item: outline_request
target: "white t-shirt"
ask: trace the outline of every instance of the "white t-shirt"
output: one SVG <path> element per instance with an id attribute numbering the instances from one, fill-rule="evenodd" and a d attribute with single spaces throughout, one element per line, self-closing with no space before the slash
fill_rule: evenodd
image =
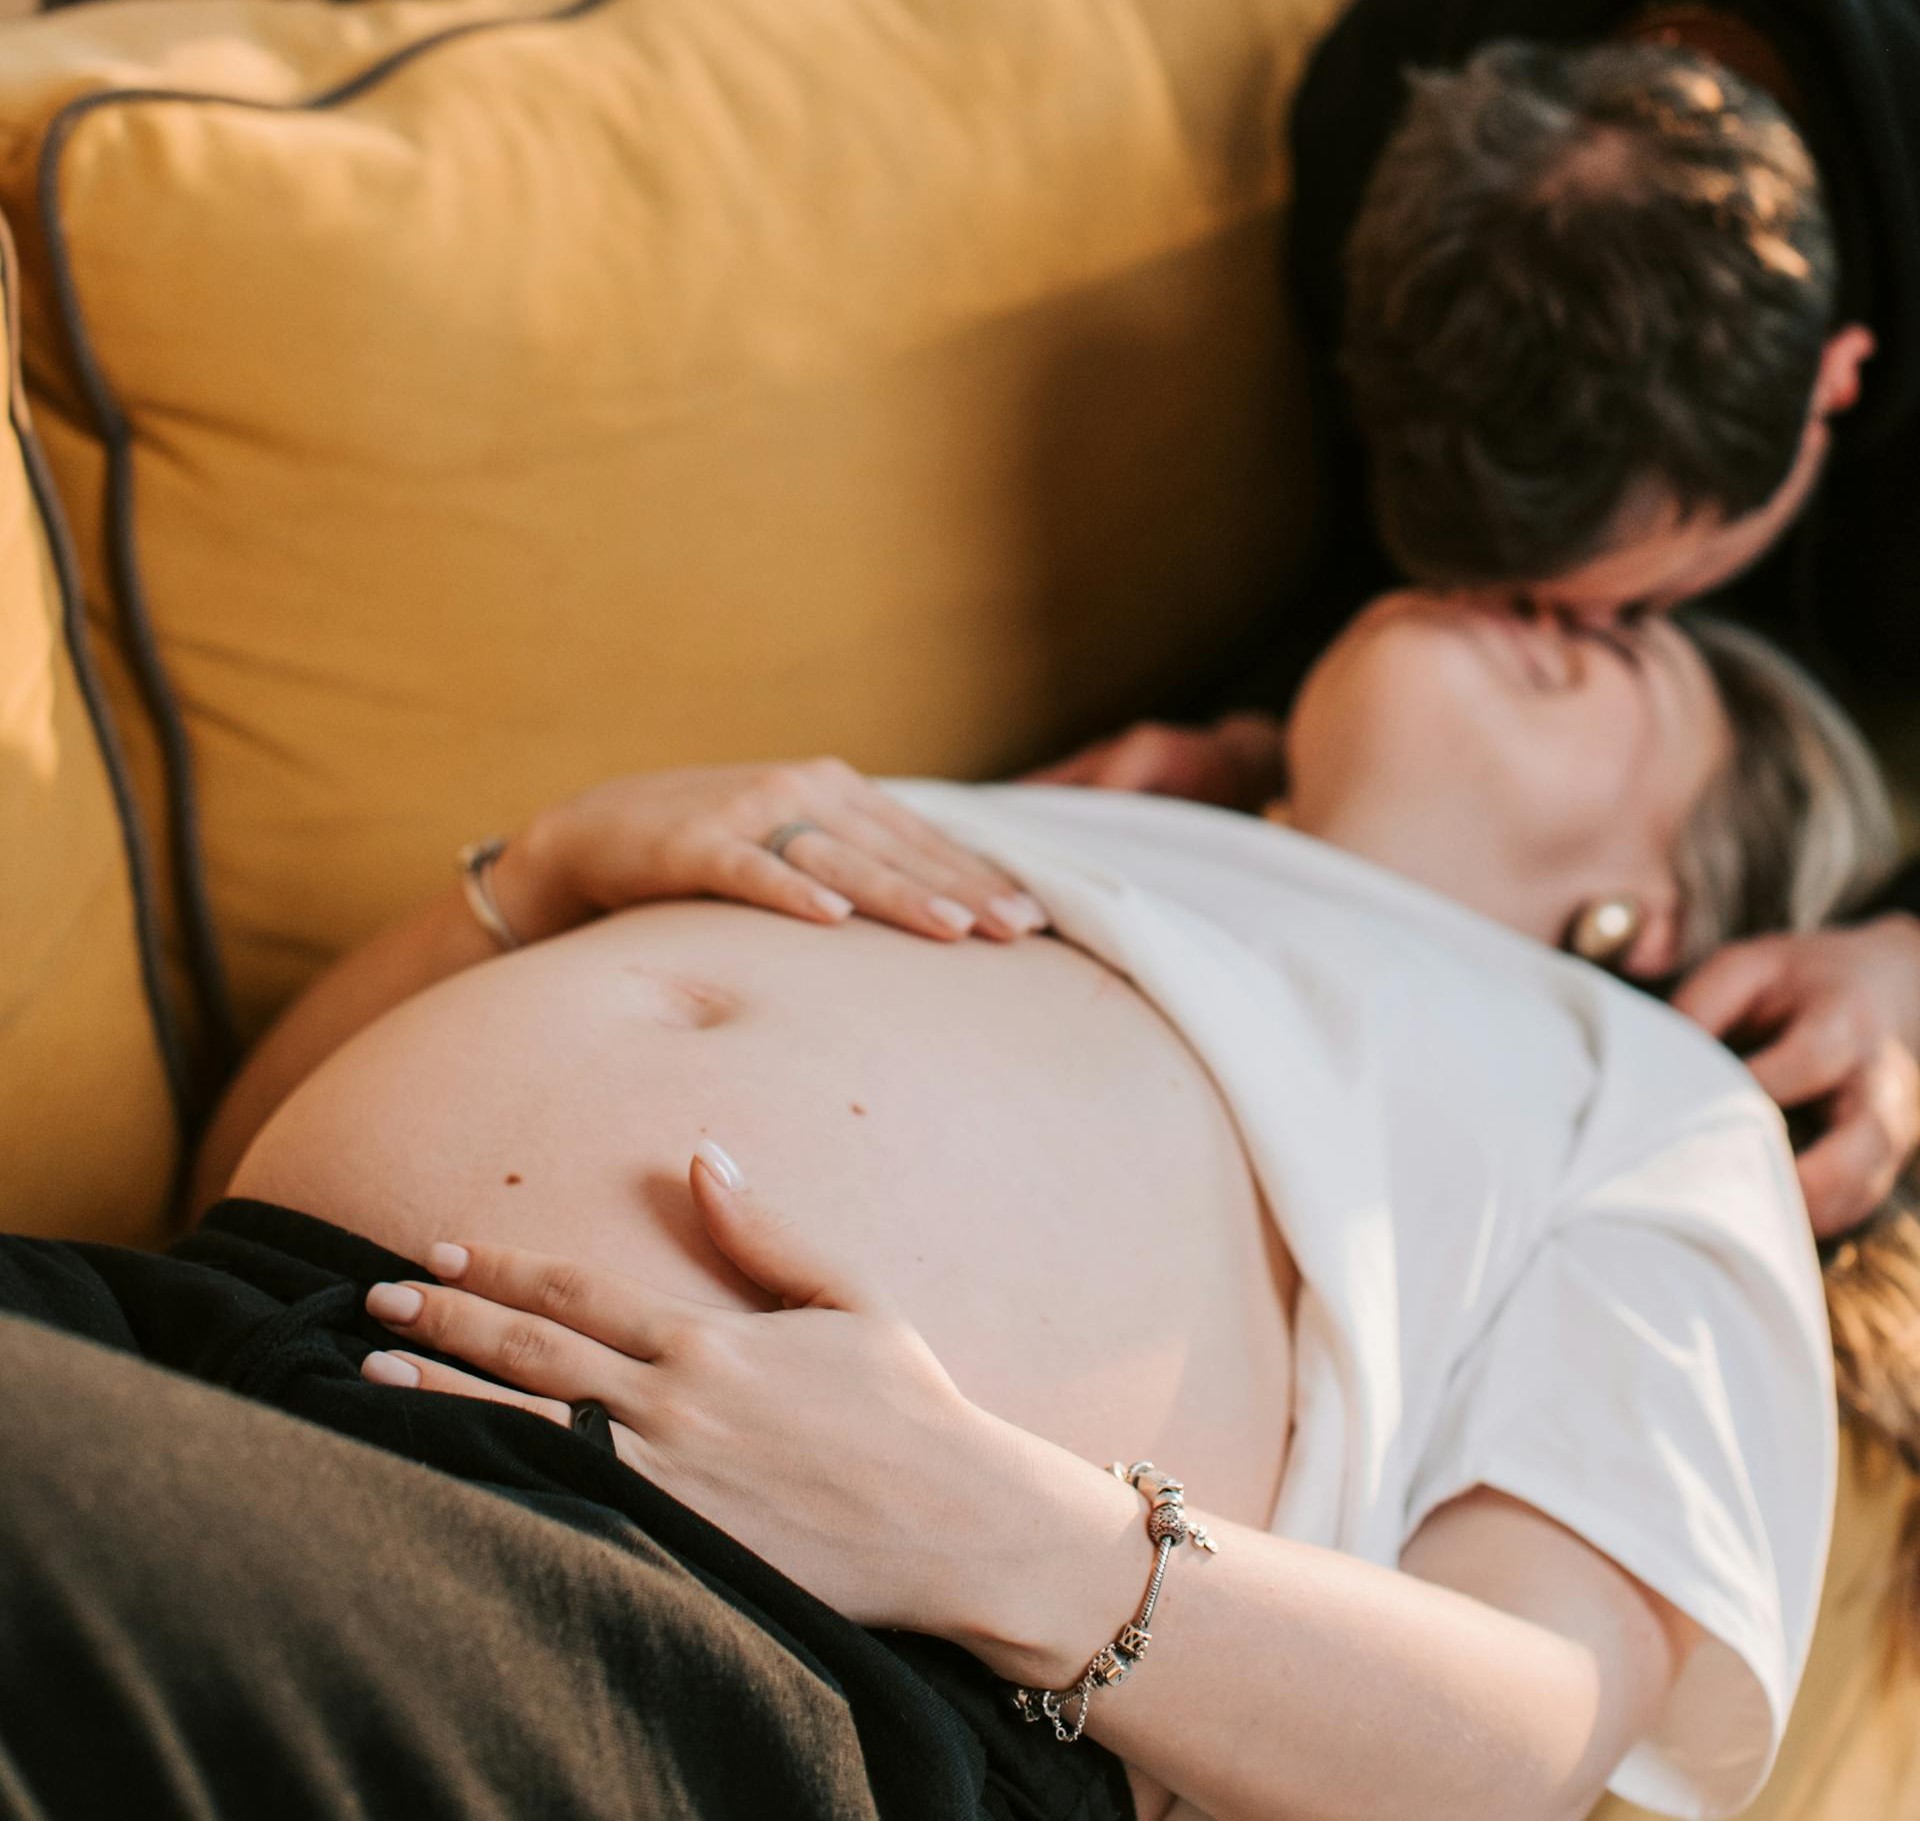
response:
<path id="1" fill-rule="evenodd" d="M 1824 1566 L 1837 1451 L 1832 1364 L 1818 1267 L 1780 1116 L 1741 1065 L 1697 1029 L 1645 995 L 1368 862 L 1256 819 L 1163 799 L 1104 792 L 910 783 L 892 787 L 911 807 L 1023 878 L 1068 938 L 1128 977 L 1181 1031 L 1222 1092 L 1302 1280 L 1295 1331 L 1296 1429 L 1272 1529 L 1388 1565 L 1436 1507 L 1476 1485 L 1512 1494 L 1578 1534 L 1696 1621 L 1704 1632 L 1661 1719 L 1610 1780 L 1619 1795 L 1676 1817 L 1727 1814 L 1745 1805 L 1769 1769 L 1804 1664 Z"/>

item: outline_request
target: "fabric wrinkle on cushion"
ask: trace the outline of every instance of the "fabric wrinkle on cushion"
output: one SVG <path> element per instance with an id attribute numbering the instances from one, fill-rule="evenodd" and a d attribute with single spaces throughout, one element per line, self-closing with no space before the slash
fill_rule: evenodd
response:
<path id="1" fill-rule="evenodd" d="M 1122 11 L 1089 0 L 791 11 L 765 0 L 609 0 L 561 21 L 435 3 L 310 10 L 232 0 L 158 0 L 29 22 L 0 81 L 0 187 L 20 207 L 56 106 L 116 88 L 71 122 L 50 177 L 74 320 L 58 319 L 45 222 L 36 227 L 31 362 L 62 483 L 104 535 L 117 508 L 197 771 L 208 882 L 245 1027 L 254 1028 L 325 959 L 437 883 L 453 845 L 617 769 L 839 749 L 868 767 L 984 773 L 1038 756 L 1226 649 L 1287 569 L 1302 525 L 1270 244 L 1285 177 L 1278 140 L 1255 157 L 1247 122 L 1273 119 L 1329 0 L 1271 0 L 1183 41 L 1164 0 Z M 71 355 L 85 346 L 130 437 L 126 497 L 102 501 L 100 434 Z M 474 23 L 327 107 L 289 105 L 448 23 Z M 110 631 L 135 604 L 98 557 L 88 539 L 92 605 Z"/>
<path id="2" fill-rule="evenodd" d="M 60 528 L 45 517 L 46 494 L 12 352 L 14 267 L 11 241 L 0 221 L 0 328 L 10 416 L 0 463 L 0 852 L 6 856 L 0 898 L 0 1132 L 5 1134 L 5 1168 L 0 1170 L 0 1228 L 41 1233 L 80 1231 L 132 1241 L 156 1241 L 163 1232 L 177 1157 L 176 1114 L 159 1019 L 157 929 L 144 918 L 135 888 L 142 857 L 119 818 L 111 739 L 95 716 L 90 677 L 69 645 Z"/>

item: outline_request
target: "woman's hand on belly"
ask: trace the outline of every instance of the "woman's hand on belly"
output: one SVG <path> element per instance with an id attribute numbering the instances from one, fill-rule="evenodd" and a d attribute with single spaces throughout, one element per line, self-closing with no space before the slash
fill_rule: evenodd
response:
<path id="1" fill-rule="evenodd" d="M 1507 1499 L 1459 1499 L 1416 1578 L 1193 1512 L 1221 1537 L 1222 1557 L 1171 1569 L 1144 1674 L 1110 1687 L 1093 1655 L 1141 1605 L 1145 1579 L 1164 1570 L 1130 1486 L 967 1402 L 916 1331 L 883 1298 L 714 1171 L 733 1172 L 724 1157 L 692 1169 L 691 1190 L 715 1244 L 779 1306 L 763 1312 L 714 1308 L 615 1274 L 496 1246 L 429 1254 L 456 1284 L 378 1285 L 367 1298 L 375 1319 L 521 1387 L 508 1391 L 419 1357 L 369 1355 L 368 1379 L 509 1402 L 564 1424 L 572 1402 L 595 1399 L 616 1419 L 614 1446 L 627 1463 L 853 1620 L 947 1637 L 1005 1679 L 1077 1700 L 1089 1733 L 1143 1775 L 1216 1815 L 1416 1813 L 1514 1821 L 1586 1813 L 1625 1750 L 1648 1730 L 1669 1694 L 1688 1640 L 1654 1596 L 1558 1522 Z"/>
<path id="2" fill-rule="evenodd" d="M 510 926 L 539 933 L 568 928 L 597 914 L 662 899 L 718 897 L 814 921 L 836 922 L 855 912 L 945 941 L 973 933 L 1009 941 L 1045 926 L 1045 911 L 1000 869 L 956 844 L 842 761 L 821 758 L 799 763 L 702 768 L 613 780 L 547 812 L 503 851 L 495 883 Z"/>
<path id="3" fill-rule="evenodd" d="M 389 1328 L 508 1381 L 503 1387 L 410 1353 L 371 1354 L 363 1370 L 370 1380 L 512 1404 L 566 1426 L 573 1404 L 593 1399 L 608 1411 L 619 1458 L 857 1622 L 965 1637 L 980 1628 L 979 1596 L 1035 1516 L 1013 1491 L 1036 1468 L 1050 1481 L 1064 1468 L 1080 1490 L 1126 1523 L 1133 1500 L 1116 1482 L 966 1401 L 920 1335 L 877 1288 L 835 1262 L 722 1175 L 736 1166 L 705 1148 L 689 1175 L 694 1198 L 716 1244 L 776 1305 L 766 1313 L 726 1309 L 660 1291 L 633 1278 L 507 1247 L 435 1245 L 429 1259 L 443 1282 L 376 1286 L 367 1308 Z"/>
<path id="4" fill-rule="evenodd" d="M 1008 1681 L 1077 1699 L 1088 1733 L 1141 1774 L 1217 1816 L 1412 1814 L 1517 1821 L 1586 1814 L 1614 1766 L 1665 1705 L 1691 1639 L 1665 1603 L 1560 1522 L 1511 1500 L 1470 1493 L 1422 1530 L 1419 1579 L 1201 1512 L 1222 1551 L 1172 1570 L 1153 1617 L 1146 1671 L 1111 1687 L 1105 1651 L 1167 1565 L 1127 1484 L 967 1401 L 915 1329 L 884 1298 L 714 1171 L 736 1174 L 723 1155 L 690 1171 L 691 1193 L 712 1241 L 775 1307 L 725 1310 L 662 1292 L 636 1279 L 503 1248 L 429 1249 L 429 1263 L 457 1284 L 376 1285 L 366 1303 L 376 1320 L 520 1387 L 506 1390 L 418 1357 L 369 1355 L 368 1379 L 509 1402 L 566 1423 L 571 1402 L 595 1399 L 616 1419 L 614 1446 L 627 1463 L 853 1620 L 945 1636 Z"/>
<path id="5" fill-rule="evenodd" d="M 840 924 L 854 913 L 947 943 L 972 933 L 1008 942 L 1045 927 L 1046 912 L 1000 869 L 960 847 L 841 761 L 821 759 L 795 764 L 706 768 L 624 778 L 597 787 L 541 814 L 495 853 L 485 884 L 506 931 L 481 926 L 462 891 L 451 889 L 338 962 L 299 998 L 258 1045 L 230 1087 L 202 1145 L 191 1197 L 197 1209 L 226 1191 L 249 1145 L 292 1091 L 354 1035 L 409 998 L 496 955 L 501 936 L 520 947 L 564 934 L 607 912 L 670 899 L 724 898 L 818 924 Z"/>

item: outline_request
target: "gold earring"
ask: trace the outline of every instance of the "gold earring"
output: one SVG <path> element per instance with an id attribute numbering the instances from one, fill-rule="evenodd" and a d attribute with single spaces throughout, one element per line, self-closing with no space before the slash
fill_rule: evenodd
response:
<path id="1" fill-rule="evenodd" d="M 1569 932 L 1568 945 L 1573 953 L 1595 965 L 1608 966 L 1620 962 L 1641 934 L 1645 924 L 1644 907 L 1639 899 L 1622 895 L 1595 901 L 1583 908 L 1576 917 Z"/>

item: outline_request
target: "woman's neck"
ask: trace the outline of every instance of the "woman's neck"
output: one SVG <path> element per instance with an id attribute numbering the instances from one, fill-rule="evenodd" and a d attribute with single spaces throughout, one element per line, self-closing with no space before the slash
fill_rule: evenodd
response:
<path id="1" fill-rule="evenodd" d="M 1514 931 L 1555 947 L 1561 942 L 1567 920 L 1563 890 L 1527 888 L 1485 857 L 1469 862 L 1460 843 L 1434 831 L 1431 839 L 1403 825 L 1382 826 L 1298 817 L 1287 798 L 1269 801 L 1260 812 L 1264 820 L 1323 842 L 1418 884 Z"/>

